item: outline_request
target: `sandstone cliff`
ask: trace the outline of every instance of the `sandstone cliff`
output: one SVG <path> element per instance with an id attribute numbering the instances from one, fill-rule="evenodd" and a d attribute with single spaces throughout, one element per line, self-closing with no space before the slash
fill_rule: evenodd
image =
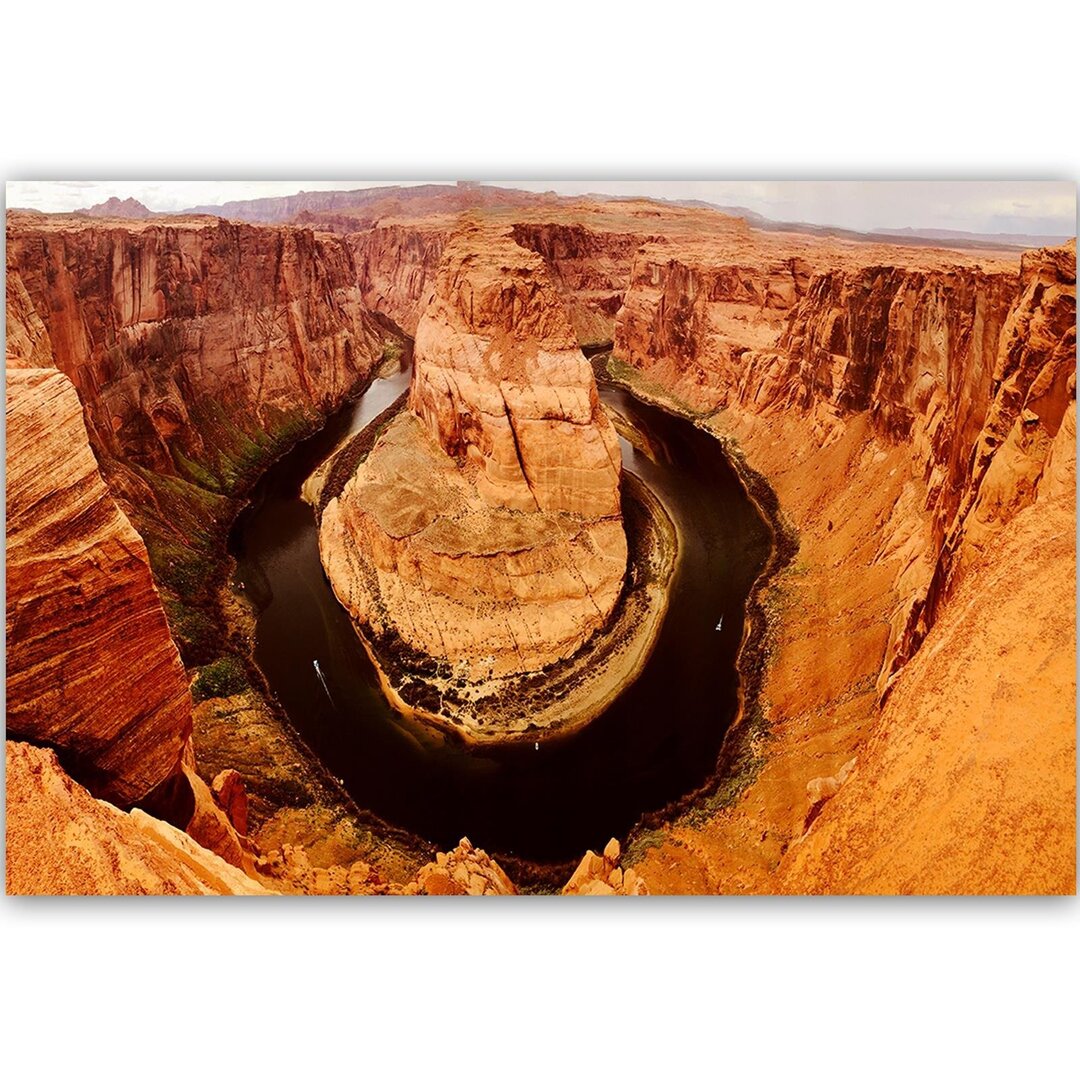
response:
<path id="1" fill-rule="evenodd" d="M 545 260 L 551 276 L 562 292 L 578 340 L 583 347 L 597 347 L 611 344 L 615 318 L 628 285 L 634 255 L 643 240 L 640 234 L 609 229 L 590 228 L 585 223 L 543 220 L 520 222 L 514 226 L 513 235 L 519 244 L 536 252 Z"/>
<path id="2" fill-rule="evenodd" d="M 328 492 L 319 536 L 323 562 L 339 598 L 368 633 L 398 637 L 408 649 L 450 665 L 456 678 L 473 683 L 534 672 L 572 655 L 610 618 L 622 589 L 628 551 L 620 512 L 620 453 L 613 427 L 600 407 L 591 368 L 582 355 L 558 294 L 540 257 L 516 244 L 507 230 L 472 222 L 464 224 L 446 249 L 432 299 L 418 326 L 409 412 L 395 419 L 342 490 Z"/>
<path id="3" fill-rule="evenodd" d="M 87 441 L 81 406 L 69 379 L 54 370 L 7 370 L 7 734 L 54 746 L 70 769 L 98 794 L 122 805 L 134 804 L 179 768 L 182 749 L 192 727 L 188 681 L 169 632 L 149 568 L 145 545 L 107 492 Z"/>
<path id="4" fill-rule="evenodd" d="M 999 538 L 994 558 L 978 568 L 958 589 L 899 678 L 871 739 L 859 754 L 850 778 L 826 805 L 807 835 L 789 851 L 778 871 L 781 888 L 790 892 L 897 893 L 1074 893 L 1076 884 L 1075 601 L 1075 499 L 1071 492 L 1051 506 L 1028 506 Z"/>
<path id="5" fill-rule="evenodd" d="M 170 219 L 166 222 L 92 222 L 71 218 L 12 214 L 8 223 L 8 289 L 17 301 L 9 309 L 18 331 L 8 355 L 9 366 L 27 363 L 25 339 L 39 340 L 43 324 L 55 366 L 71 378 L 84 404 L 92 445 L 99 457 L 184 478 L 219 492 L 230 492 L 264 461 L 271 437 L 298 431 L 339 404 L 367 372 L 381 351 L 381 336 L 363 306 L 349 252 L 338 242 L 298 229 L 244 226 L 213 219 Z"/>
<path id="6" fill-rule="evenodd" d="M 438 193 L 363 209 L 305 210 L 346 237 L 201 219 L 128 221 L 8 215 L 8 367 L 58 367 L 75 381 L 102 473 L 150 545 L 156 571 L 181 593 L 205 579 L 205 567 L 184 552 L 219 535 L 239 504 L 230 496 L 361 382 L 382 348 L 377 312 L 417 336 L 417 374 L 410 405 L 323 507 L 323 558 L 338 593 L 379 649 L 434 676 L 409 700 L 436 712 L 453 700 L 468 714 L 495 680 L 543 670 L 545 685 L 616 608 L 628 551 L 620 517 L 618 455 L 577 345 L 614 341 L 615 371 L 729 440 L 772 485 L 800 538 L 800 554 L 765 597 L 772 617 L 761 707 L 771 725 L 768 743 L 749 737 L 746 771 L 617 864 L 589 853 L 573 891 L 956 891 L 1067 891 L 1075 868 L 1075 641 L 1067 624 L 1075 603 L 1075 247 L 1002 257 L 761 233 L 718 213 L 641 203 L 519 202 L 465 221 Z M 139 543 L 102 487 L 60 376 L 28 370 L 9 381 L 9 440 L 14 387 L 39 395 L 32 411 L 57 408 L 70 435 L 51 477 L 14 476 L 36 509 L 15 519 L 16 591 L 9 558 L 9 619 L 40 620 L 9 661 L 9 730 L 52 746 L 89 789 L 127 805 L 163 778 L 157 806 L 240 866 L 253 856 L 237 836 L 239 797 L 196 780 L 168 689 L 173 683 Z M 37 861 L 14 878 L 76 888 L 95 878 L 56 869 L 58 838 L 81 836 L 102 888 L 127 891 L 108 867 L 127 863 L 132 826 L 171 838 L 164 823 L 38 790 L 66 780 L 46 761 L 18 807 L 49 810 L 17 834 Z M 284 891 L 398 891 L 358 858 L 314 864 L 286 844 L 260 861 Z M 121 875 L 140 891 L 241 888 L 203 866 L 158 865 L 152 849 Z M 57 606 L 71 601 L 130 629 L 87 658 Z M 436 892 L 457 874 L 477 891 L 505 891 L 472 852 L 456 852 L 426 868 Z M 135 667 L 154 707 L 135 716 Z M 30 461 L 50 454 L 22 422 Z M 100 574 L 134 605 L 90 587 Z M 86 714 L 39 707 L 58 696 Z M 180 835 L 181 861 L 203 859 Z M 70 573 L 56 561 L 80 553 Z"/>
<path id="7" fill-rule="evenodd" d="M 902 508 L 884 523 L 879 558 L 900 559 L 890 639 L 880 672 L 882 689 L 915 651 L 959 565 L 955 551 L 985 546 L 987 535 L 1034 496 L 1039 474 L 1069 399 L 1068 379 L 1075 366 L 1075 246 L 1025 256 L 1021 274 L 988 256 L 981 267 L 954 253 L 818 247 L 816 265 L 802 255 L 777 262 L 771 256 L 776 236 L 752 251 L 715 238 L 644 246 L 616 324 L 615 356 L 699 412 L 724 411 L 751 419 L 793 409 L 806 415 L 816 443 L 834 441 L 854 416 L 866 413 L 882 446 L 907 445 L 912 484 Z"/>
<path id="8" fill-rule="evenodd" d="M 902 653 L 910 656 L 933 623 L 941 606 L 962 579 L 964 571 L 989 550 L 1010 519 L 1037 499 L 1046 465 L 1055 453 L 1061 465 L 1075 455 L 1076 285 L 1076 241 L 1067 246 L 1025 253 L 1021 267 L 1018 293 L 998 338 L 998 346 L 985 391 L 971 390 L 980 423 L 976 440 L 966 438 L 974 424 L 958 431 L 958 449 L 967 450 L 968 458 L 958 463 L 959 481 L 952 484 L 956 505 L 954 513 L 937 515 L 947 525 L 919 619 L 909 626 Z M 1060 486 L 1060 477 L 1047 483 Z"/>
<path id="9" fill-rule="evenodd" d="M 429 303 L 436 273 L 441 262 L 443 250 L 452 228 L 450 221 L 419 225 L 400 223 L 349 234 L 346 241 L 355 259 L 358 284 L 364 301 L 370 309 L 388 317 L 408 335 L 415 336 L 420 315 Z"/>
<path id="10" fill-rule="evenodd" d="M 771 725 L 768 744 L 746 742 L 735 802 L 718 794 L 703 801 L 710 814 L 676 821 L 643 851 L 637 867 L 652 891 L 774 891 L 778 863 L 790 891 L 1069 891 L 1074 872 L 1075 646 L 1070 622 L 1074 595 L 1075 345 L 1075 246 L 1025 254 L 1020 271 L 987 255 L 978 267 L 954 254 L 881 250 L 824 252 L 779 322 L 763 307 L 743 307 L 750 331 L 734 330 L 720 303 L 702 299 L 707 260 L 721 277 L 726 259 L 640 257 L 616 332 L 617 370 L 643 390 L 674 402 L 735 446 L 770 481 L 801 540 L 797 560 L 769 589 L 770 654 L 760 704 Z M 649 356 L 651 333 L 666 335 L 670 352 Z M 680 275 L 684 284 L 665 303 L 663 282 Z M 675 306 L 676 293 L 699 299 Z"/>
<path id="11" fill-rule="evenodd" d="M 124 221 L 10 213 L 7 221 L 8 366 L 54 365 L 71 378 L 82 402 L 91 444 L 107 484 L 146 543 L 157 583 L 163 588 L 170 621 L 187 662 L 209 663 L 222 649 L 221 634 L 204 615 L 220 572 L 225 534 L 241 505 L 236 498 L 280 452 L 315 427 L 361 385 L 382 354 L 384 334 L 362 301 L 351 254 L 340 240 L 297 228 L 241 225 L 210 218 L 177 218 Z"/>

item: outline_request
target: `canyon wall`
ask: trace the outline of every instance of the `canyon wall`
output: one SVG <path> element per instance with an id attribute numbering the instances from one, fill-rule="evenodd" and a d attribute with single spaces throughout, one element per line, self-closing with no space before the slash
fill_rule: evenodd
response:
<path id="1" fill-rule="evenodd" d="M 639 265 L 618 321 L 615 370 L 643 391 L 671 400 L 727 441 L 774 486 L 784 515 L 798 533 L 799 551 L 763 596 L 770 621 L 769 656 L 759 705 L 770 726 L 768 742 L 743 742 L 746 770 L 734 799 L 706 798 L 707 815 L 674 820 L 640 851 L 638 869 L 652 891 L 958 892 L 1072 891 L 1075 879 L 1075 245 L 1026 253 L 1018 269 L 992 257 L 887 249 L 823 251 L 795 302 L 776 320 L 766 307 L 744 306 L 746 321 L 763 320 L 739 341 L 727 309 L 701 298 L 706 280 L 696 260 L 697 301 L 678 308 L 676 288 L 664 299 L 665 274 L 689 279 L 680 259 Z M 649 323 L 681 360 L 650 354 Z"/>
<path id="2" fill-rule="evenodd" d="M 513 237 L 519 244 L 534 251 L 544 259 L 552 279 L 561 291 L 579 343 L 586 348 L 610 345 L 613 336 L 615 316 L 619 310 L 629 282 L 634 256 L 644 239 L 639 233 L 595 229 L 578 222 L 565 223 L 549 221 L 523 221 L 513 226 Z"/>
<path id="3" fill-rule="evenodd" d="M 810 267 L 803 259 L 789 255 L 740 251 L 725 238 L 700 237 L 676 242 L 661 238 L 643 246 L 633 261 L 629 286 L 615 320 L 614 355 L 700 409 L 713 410 L 737 399 L 747 365 L 747 354 L 774 346 L 787 314 L 809 287 Z"/>
<path id="4" fill-rule="evenodd" d="M 950 514 L 937 513 L 938 522 L 945 523 L 944 537 L 922 611 L 903 644 L 910 656 L 936 618 L 939 609 L 961 580 L 966 569 L 985 558 L 1010 520 L 1036 500 L 1052 457 L 1056 456 L 1059 467 L 1075 455 L 1076 292 L 1076 241 L 1067 246 L 1024 253 L 1019 279 L 1019 291 L 998 337 L 998 347 L 982 404 L 990 400 L 967 460 L 959 462 L 949 494 L 955 494 L 955 510 Z M 1060 486 L 1061 475 L 1047 478 L 1047 486 Z M 961 445 L 966 448 L 970 424 Z"/>
<path id="5" fill-rule="evenodd" d="M 452 224 L 440 222 L 428 227 L 406 223 L 387 225 L 349 234 L 346 240 L 355 261 L 358 285 L 364 301 L 372 311 L 385 315 L 407 334 L 414 337 L 421 314 L 430 300 L 435 277 Z"/>
<path id="6" fill-rule="evenodd" d="M 192 768 L 187 680 L 168 635 L 146 557 L 171 598 L 198 592 L 246 482 L 364 381 L 383 353 L 383 315 L 416 337 L 416 374 L 408 406 L 321 505 L 320 550 L 337 594 L 375 644 L 437 670 L 437 690 L 472 709 L 487 683 L 562 666 L 613 617 L 627 568 L 617 445 L 579 346 L 614 340 L 615 371 L 686 411 L 737 447 L 770 482 L 801 539 L 797 561 L 779 583 L 761 705 L 773 726 L 762 776 L 735 808 L 671 827 L 676 841 L 650 845 L 637 869 L 652 892 L 683 888 L 815 891 L 1066 891 L 1074 878 L 1075 730 L 1075 244 L 1011 259 L 757 233 L 719 214 L 625 203 L 384 220 L 343 237 L 195 218 L 116 222 L 12 213 L 8 218 L 8 735 L 49 746 L 89 793 L 72 793 L 48 751 L 9 746 L 9 834 L 48 860 L 33 831 L 84 820 L 141 853 L 127 879 L 139 891 L 245 891 L 154 818 L 93 807 L 93 794 L 125 806 L 148 799 L 239 866 L 252 859 Z M 93 839 L 55 888 L 78 888 L 85 858 L 105 869 L 119 849 Z M 131 828 L 166 838 L 174 861 L 158 867 Z"/>
<path id="7" fill-rule="evenodd" d="M 152 580 L 145 546 L 106 489 L 87 441 L 80 401 L 67 377 L 54 370 L 7 370 L 6 428 L 7 432 L 7 735 L 55 746 L 66 766 L 97 794 L 125 807 L 144 798 L 160 783 L 178 771 L 183 748 L 192 727 L 189 685 Z"/>
<path id="8" fill-rule="evenodd" d="M 994 557 L 962 582 L 899 678 L 870 740 L 859 750 L 852 773 L 779 865 L 779 888 L 794 893 L 1075 893 L 1076 881 L 1075 494 L 1063 489 L 1022 510 L 998 539 Z M 1074 461 L 1066 480 L 1075 483 Z"/>
<path id="9" fill-rule="evenodd" d="M 587 348 L 611 344 L 615 317 L 628 284 L 633 258 L 644 237 L 638 233 L 591 227 L 576 221 L 562 222 L 540 214 L 487 213 L 483 219 L 508 229 L 520 246 L 538 253 L 545 262 L 550 280 L 559 290 L 579 344 Z M 358 280 L 365 303 L 373 310 L 386 315 L 407 334 L 414 337 L 422 314 L 433 295 L 434 280 L 446 245 L 461 219 L 449 216 L 415 221 L 396 221 L 349 233 L 345 238 L 356 259 Z"/>
<path id="10" fill-rule="evenodd" d="M 221 633 L 205 615 L 219 576 L 225 535 L 241 505 L 237 498 L 276 456 L 314 428 L 362 385 L 383 354 L 385 333 L 363 303 L 351 253 L 340 239 L 296 228 L 243 225 L 212 218 L 173 218 L 126 221 L 9 213 L 7 241 L 7 366 L 54 366 L 68 375 L 79 393 L 93 449 L 108 487 L 145 541 L 173 630 L 187 663 L 207 663 L 221 654 Z"/>
<path id="11" fill-rule="evenodd" d="M 1075 246 L 1026 254 L 1019 276 L 1012 269 L 934 263 L 930 252 L 914 258 L 896 249 L 862 252 L 862 265 L 852 265 L 852 252 L 822 250 L 838 267 L 813 267 L 801 258 L 774 261 L 766 251 L 754 261 L 735 265 L 707 241 L 688 246 L 646 245 L 635 260 L 631 285 L 617 318 L 614 355 L 698 411 L 764 416 L 792 409 L 807 415 L 818 442 L 834 440 L 852 417 L 865 412 L 882 444 L 907 445 L 919 505 L 904 509 L 882 531 L 882 557 L 908 549 L 880 684 L 882 689 L 918 647 L 966 557 L 985 549 L 989 536 L 1030 499 L 1069 400 L 1069 379 L 1075 369 Z M 912 545 L 916 520 L 926 523 L 924 539 Z"/>
<path id="12" fill-rule="evenodd" d="M 7 243 L 9 312 L 17 330 L 8 347 L 8 366 L 40 362 L 43 325 L 53 363 L 73 381 L 82 401 L 97 457 L 186 479 L 218 492 L 232 491 L 264 462 L 270 439 L 302 430 L 343 401 L 380 356 L 382 335 L 363 306 L 350 254 L 340 242 L 294 228 L 260 228 L 211 219 L 170 219 L 166 222 L 100 222 L 10 214 Z"/>

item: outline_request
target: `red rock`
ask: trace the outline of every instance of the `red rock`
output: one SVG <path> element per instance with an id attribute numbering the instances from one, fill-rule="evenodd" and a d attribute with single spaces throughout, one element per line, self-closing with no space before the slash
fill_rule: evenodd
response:
<path id="1" fill-rule="evenodd" d="M 619 494 L 621 460 L 615 431 L 599 403 L 592 370 L 580 351 L 561 298 L 539 256 L 519 246 L 503 226 L 469 222 L 446 247 L 432 299 L 417 329 L 411 408 L 391 423 L 355 474 L 321 511 L 320 550 L 330 583 L 363 632 L 373 636 L 394 635 L 412 649 L 453 665 L 457 676 L 477 684 L 534 672 L 574 654 L 609 618 L 622 590 L 627 554 Z"/>
<path id="2" fill-rule="evenodd" d="M 211 792 L 216 803 L 224 811 L 232 825 L 239 834 L 246 835 L 248 831 L 248 802 L 244 779 L 238 771 L 230 768 L 221 771 L 214 778 L 211 785 Z"/>
<path id="3" fill-rule="evenodd" d="M 7 734 L 56 747 L 70 771 L 97 795 L 126 807 L 146 797 L 155 786 L 178 771 L 183 748 L 191 729 L 191 701 L 187 681 L 150 573 L 145 545 L 107 491 L 89 446 L 78 399 L 67 377 L 54 370 L 9 369 L 7 375 Z"/>

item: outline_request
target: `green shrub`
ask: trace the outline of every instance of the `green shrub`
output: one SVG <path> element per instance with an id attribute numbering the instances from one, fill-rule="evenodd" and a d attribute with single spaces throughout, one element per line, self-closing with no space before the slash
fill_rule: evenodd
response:
<path id="1" fill-rule="evenodd" d="M 240 660 L 233 656 L 225 656 L 199 669 L 192 685 L 192 695 L 195 701 L 202 701 L 211 698 L 228 697 L 246 690 L 250 687 Z"/>

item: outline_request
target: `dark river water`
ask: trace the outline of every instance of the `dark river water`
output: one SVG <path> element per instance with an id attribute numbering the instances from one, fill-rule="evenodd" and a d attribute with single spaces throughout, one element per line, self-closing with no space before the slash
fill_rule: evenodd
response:
<path id="1" fill-rule="evenodd" d="M 361 430 L 408 387 L 409 372 L 375 382 L 365 394 L 269 470 L 234 529 L 231 550 L 238 563 L 237 576 L 258 610 L 255 658 L 299 734 L 362 807 L 445 848 L 466 836 L 490 852 L 542 863 L 565 862 L 628 832 L 643 813 L 660 809 L 702 784 L 715 770 L 720 744 L 737 708 L 736 654 L 741 640 L 746 599 L 769 553 L 769 529 L 736 477 L 718 442 L 686 421 L 638 401 L 617 387 L 601 387 L 601 397 L 641 434 L 655 461 L 621 440 L 624 466 L 651 487 L 678 525 L 681 549 L 668 611 L 654 651 L 642 674 L 605 713 L 577 735 L 539 745 L 473 749 L 424 725 L 403 721 L 381 695 L 374 670 L 321 569 L 313 510 L 300 499 L 300 484 L 346 434 Z M 324 689 L 312 664 L 317 659 L 327 682 Z"/>

